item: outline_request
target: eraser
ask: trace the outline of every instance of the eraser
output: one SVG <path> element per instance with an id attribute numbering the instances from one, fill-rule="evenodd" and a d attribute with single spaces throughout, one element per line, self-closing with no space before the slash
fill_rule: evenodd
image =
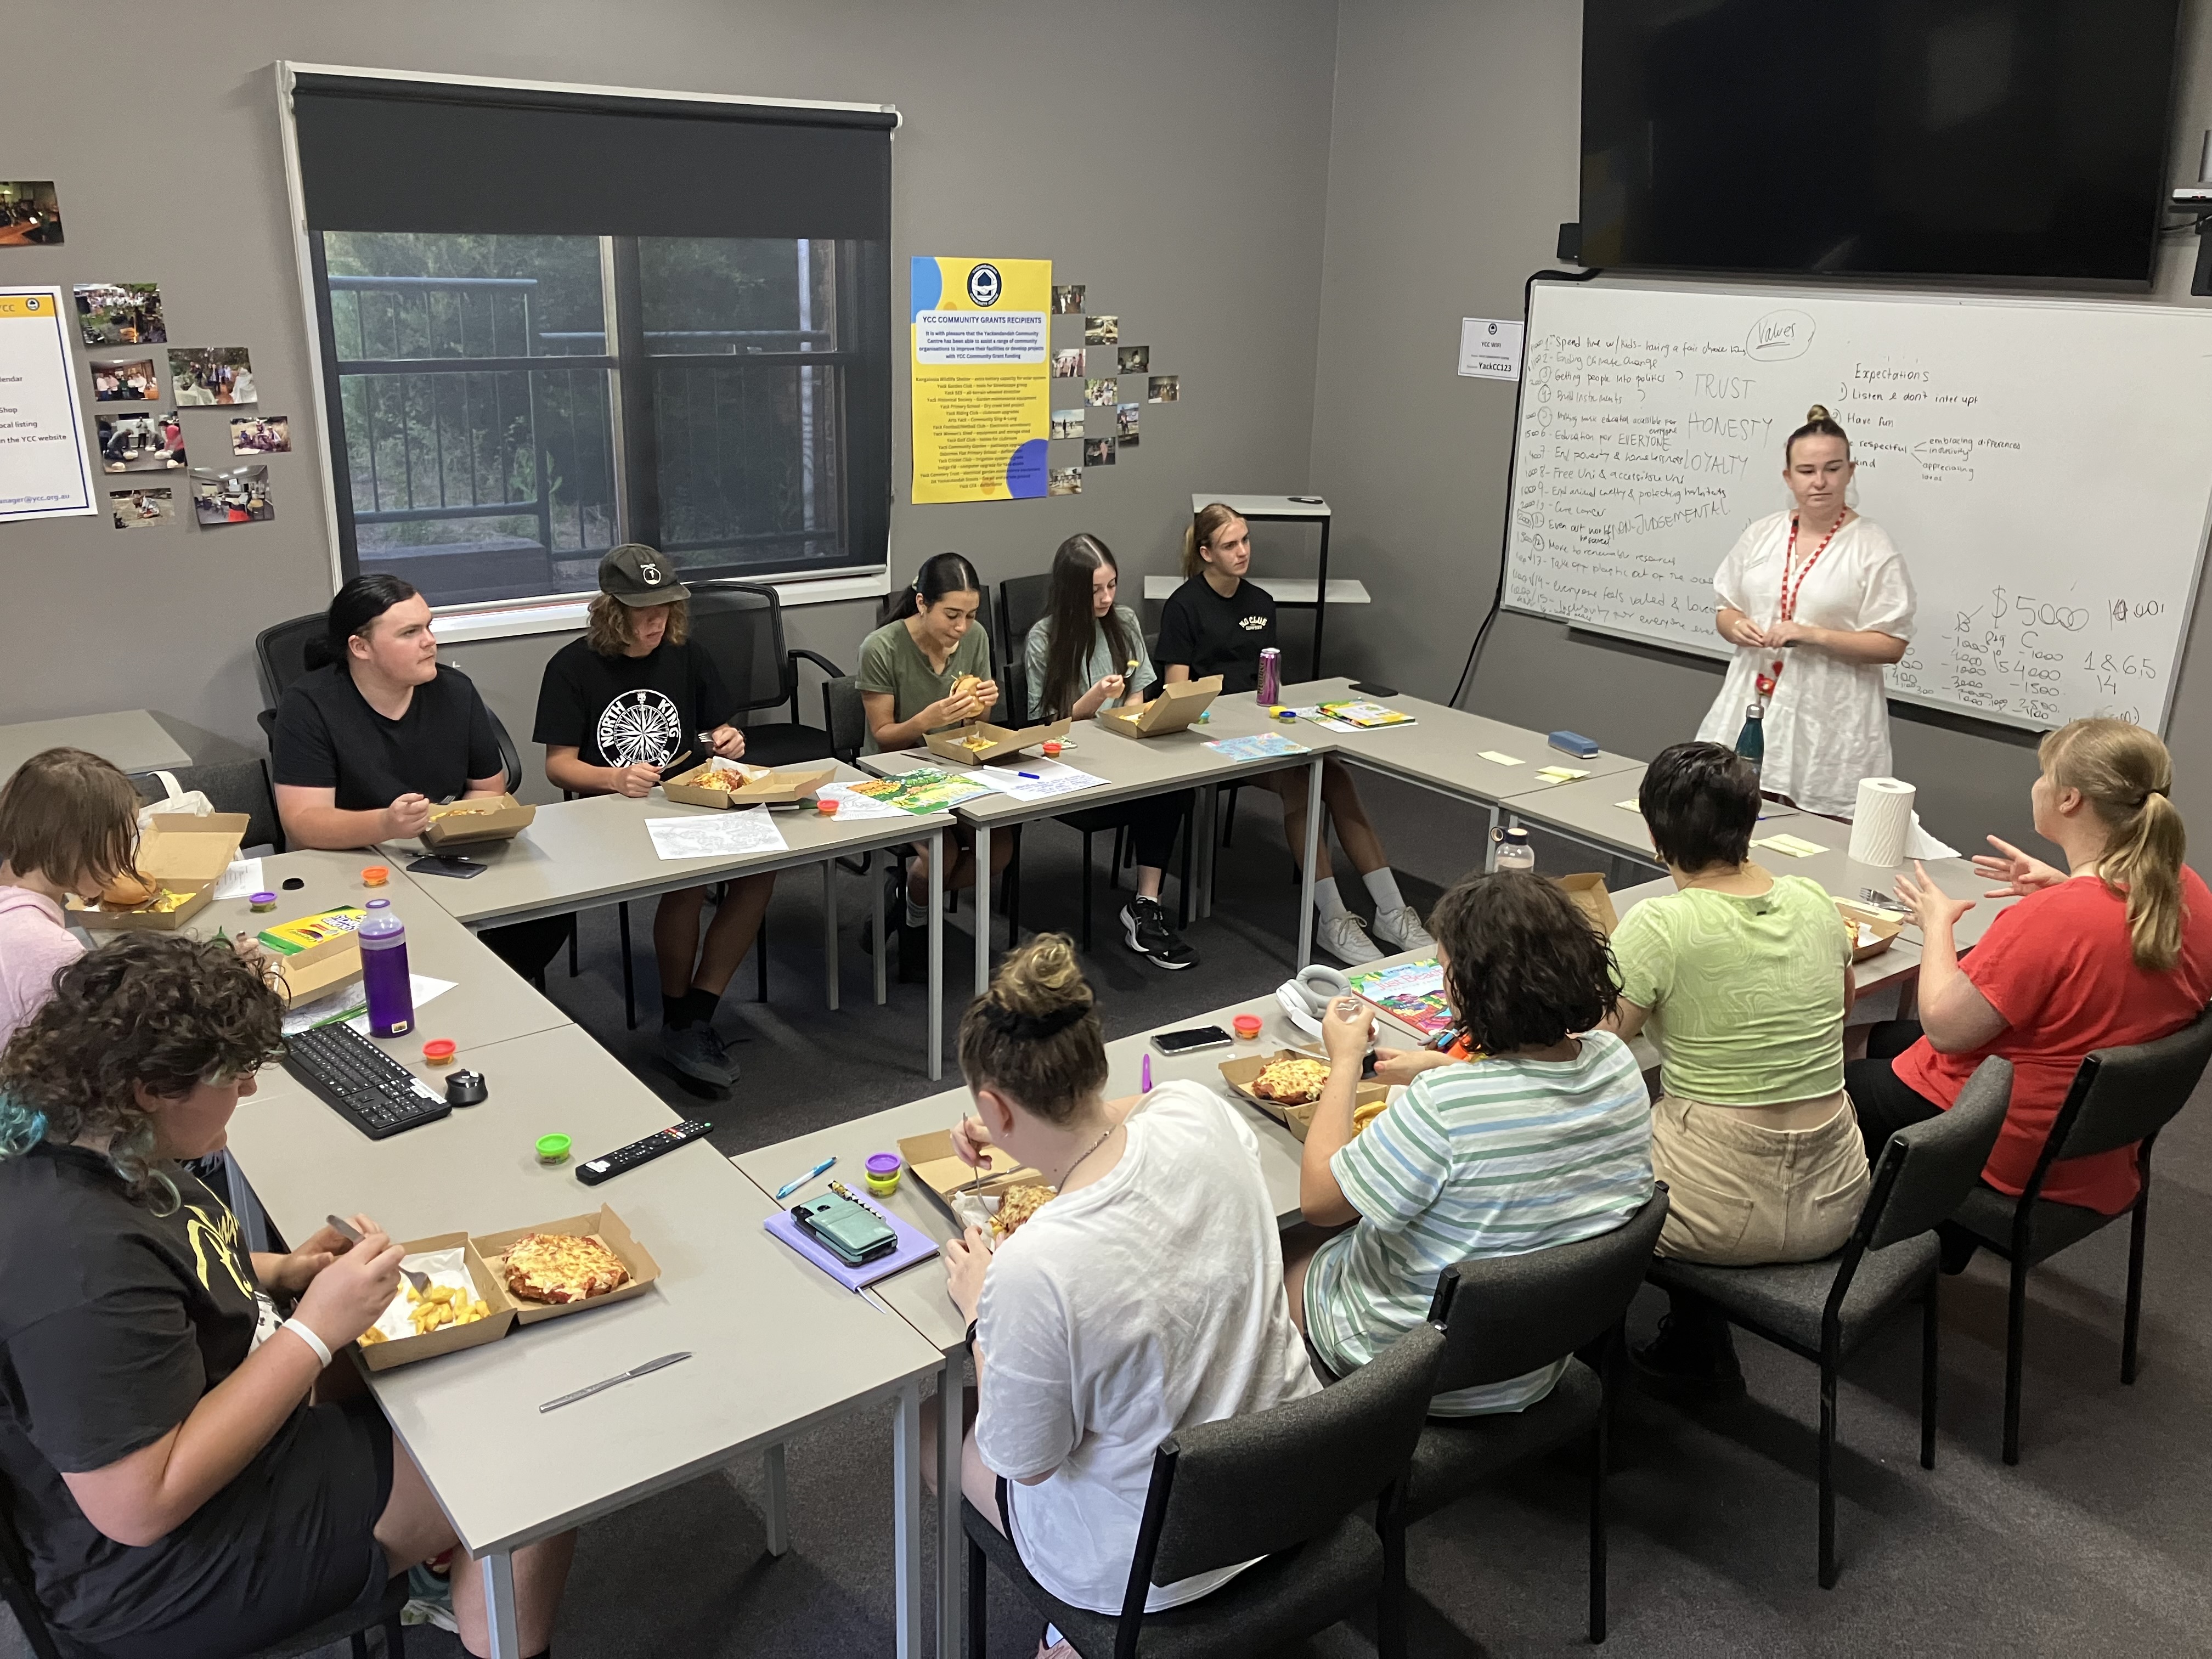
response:
<path id="1" fill-rule="evenodd" d="M 1575 732 L 1562 729 L 1550 733 L 1547 740 L 1551 747 L 1582 758 L 1594 758 L 1601 753 L 1600 746 L 1596 742 Z"/>

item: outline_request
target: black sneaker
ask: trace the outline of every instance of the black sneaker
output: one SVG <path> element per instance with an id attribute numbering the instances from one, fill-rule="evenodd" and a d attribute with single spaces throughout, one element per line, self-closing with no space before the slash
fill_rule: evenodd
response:
<path id="1" fill-rule="evenodd" d="M 1195 951 L 1182 939 L 1158 899 L 1137 896 L 1123 908 L 1120 916 L 1128 948 L 1149 958 L 1156 966 L 1176 971 L 1194 965 L 1199 959 Z"/>
<path id="2" fill-rule="evenodd" d="M 1745 1394 L 1746 1385 L 1727 1322 L 1717 1316 L 1688 1319 L 1672 1312 L 1661 1319 L 1658 1333 L 1651 1342 L 1632 1349 L 1630 1358 L 1651 1393 L 1673 1400 L 1734 1398 Z"/>
<path id="3" fill-rule="evenodd" d="M 712 1087 L 727 1089 L 738 1081 L 739 1069 L 711 1026 L 702 1022 L 680 1030 L 663 1028 L 659 1049 L 665 1062 L 681 1074 Z"/>

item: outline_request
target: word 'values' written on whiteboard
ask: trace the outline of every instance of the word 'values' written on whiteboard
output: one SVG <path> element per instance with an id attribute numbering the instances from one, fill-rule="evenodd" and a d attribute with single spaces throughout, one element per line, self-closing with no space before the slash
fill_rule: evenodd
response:
<path id="1" fill-rule="evenodd" d="M 2148 305 L 1801 293 L 1606 282 L 1533 285 L 1508 542 L 1508 606 L 1706 655 L 1729 654 L 1714 630 L 1713 573 L 1747 526 L 1790 504 L 1782 477 L 1784 444 L 1814 402 L 1826 405 L 1849 434 L 1857 469 L 1852 503 L 1889 533 L 1905 557 L 1919 599 L 1913 640 L 1887 678 L 1892 696 L 2038 730 L 2098 713 L 2163 727 L 2196 580 L 2212 495 L 2212 313 Z"/>
<path id="2" fill-rule="evenodd" d="M 59 288 L 0 287 L 0 523 L 95 514 L 91 467 L 83 440 L 82 407 L 67 342 L 74 314 L 64 315 Z"/>

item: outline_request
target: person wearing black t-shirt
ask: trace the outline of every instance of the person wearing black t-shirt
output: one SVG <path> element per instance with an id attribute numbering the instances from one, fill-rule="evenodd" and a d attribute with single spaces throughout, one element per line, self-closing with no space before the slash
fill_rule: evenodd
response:
<path id="1" fill-rule="evenodd" d="M 602 559 L 586 637 L 568 642 L 548 661 L 542 683 L 533 738 L 546 746 L 546 775 L 556 787 L 578 793 L 645 798 L 679 759 L 686 770 L 711 754 L 734 760 L 744 753 L 744 732 L 726 722 L 733 701 L 710 653 L 688 641 L 689 592 L 654 549 L 625 543 Z M 667 893 L 659 901 L 653 929 L 665 1011 L 660 1054 L 680 1074 L 724 1089 L 735 1082 L 738 1071 L 711 1024 L 720 996 L 755 943 L 775 880 L 773 872 L 731 878 L 702 943 L 701 916 L 708 890 L 703 886 Z"/>
<path id="2" fill-rule="evenodd" d="M 51 999 L 0 1056 L 0 1478 L 42 1613 L 69 1644 L 113 1659 L 221 1659 L 272 1644 L 348 1609 L 374 1607 L 392 1578 L 453 1547 L 456 1534 L 349 1364 L 324 1368 L 381 1316 L 398 1291 L 401 1251 L 367 1216 L 354 1217 L 359 1244 L 323 1228 L 286 1255 L 246 1252 L 229 1209 L 177 1161 L 215 1153 L 257 1067 L 279 1048 L 283 1005 L 254 964 L 227 944 L 143 932 L 121 936 L 62 970 Z M 514 1557 L 521 1650 L 544 1654 L 574 1544 L 573 1532 L 517 1552 Z M 469 1652 L 489 1650 L 480 1574 L 454 1574 L 455 1614 Z"/>
<path id="3" fill-rule="evenodd" d="M 1254 693 L 1258 687 L 1260 652 L 1277 644 L 1275 600 L 1246 576 L 1251 556 L 1247 520 L 1218 501 L 1200 510 L 1185 536 L 1182 583 L 1164 604 L 1155 657 L 1170 684 L 1220 674 L 1224 693 Z M 1378 836 L 1367 817 L 1348 769 L 1333 755 L 1323 762 L 1322 798 L 1328 821 L 1318 839 L 1315 884 L 1320 945 L 1348 964 L 1377 961 L 1384 954 L 1367 936 L 1367 926 L 1345 905 L 1334 881 L 1328 848 L 1328 823 L 1361 876 L 1375 903 L 1374 934 L 1398 951 L 1432 951 L 1435 945 L 1416 912 L 1402 898 Z M 1309 784 L 1304 766 L 1267 774 L 1264 781 L 1282 799 L 1285 835 L 1295 859 L 1304 847 Z"/>

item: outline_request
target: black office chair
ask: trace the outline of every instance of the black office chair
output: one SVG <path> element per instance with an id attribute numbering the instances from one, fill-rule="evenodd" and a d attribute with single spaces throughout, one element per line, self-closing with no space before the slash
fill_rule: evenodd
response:
<path id="1" fill-rule="evenodd" d="M 217 812 L 245 813 L 250 821 L 240 839 L 241 854 L 252 856 L 264 850 L 281 854 L 284 849 L 284 840 L 264 760 L 257 756 L 239 760 L 212 762 L 166 769 L 183 793 L 202 792 Z M 157 805 L 168 797 L 162 781 L 151 770 L 128 775 L 143 805 Z"/>
<path id="2" fill-rule="evenodd" d="M 1564 1358 L 1566 1369 L 1545 1398 L 1519 1412 L 1428 1419 L 1414 1451 L 1405 1485 L 1404 1520 L 1408 1525 L 1441 1510 L 1506 1469 L 1586 1435 L 1590 1443 L 1589 1634 L 1593 1644 L 1605 1641 L 1607 1620 L 1607 1540 L 1604 1499 L 1613 1367 L 1627 1308 L 1640 1288 L 1668 1207 L 1664 1182 L 1616 1229 L 1587 1240 L 1512 1255 L 1474 1259 L 1450 1267 L 1440 1279 L 1429 1316 L 1446 1331 L 1445 1352 L 1436 1385 L 1439 1394 L 1509 1380 Z M 1576 1357 L 1577 1351 L 1602 1339 L 1607 1352 L 1598 1370 Z M 1393 1557 L 1393 1571 L 1404 1572 L 1401 1551 Z"/>
<path id="3" fill-rule="evenodd" d="M 1048 613 L 1050 592 L 1049 574 L 1009 578 L 1000 585 L 996 625 L 997 639 L 1004 660 L 1004 681 L 1010 706 L 1016 712 L 1012 724 L 1019 725 L 1026 720 L 1030 692 L 1026 669 L 1026 640 L 1032 627 Z"/>
<path id="4" fill-rule="evenodd" d="M 788 710 L 787 720 L 758 723 L 743 722 L 748 762 L 775 768 L 820 758 L 832 752 L 830 734 L 825 727 L 809 726 L 799 722 L 799 660 L 810 661 L 831 679 L 842 677 L 845 672 L 814 651 L 787 646 L 777 592 L 772 587 L 726 580 L 692 582 L 689 618 L 692 638 L 713 655 L 734 699 L 732 716 L 763 710 Z"/>
<path id="5" fill-rule="evenodd" d="M 964 1501 L 961 1518 L 969 1542 L 968 1603 L 970 1659 L 987 1655 L 988 1567 L 995 1565 L 1085 1659 L 1136 1659 L 1140 1653 L 1183 1659 L 1245 1659 L 1330 1627 L 1372 1599 L 1377 1603 L 1378 1651 L 1388 1659 L 1404 1655 L 1403 1611 L 1394 1600 L 1385 1551 L 1402 1531 L 1398 1492 L 1443 1357 L 1443 1334 L 1425 1323 L 1339 1385 L 1272 1410 L 1206 1424 L 1174 1434 L 1158 1449 L 1120 1615 L 1103 1614 L 1066 1605 L 1036 1583 L 999 1528 Z M 1201 1599 L 1162 1612 L 1146 1611 L 1148 1589 L 1248 1560 L 1256 1563 Z M 1371 1528 L 1358 1511 L 1376 1501 L 1377 1523 Z"/>
<path id="6" fill-rule="evenodd" d="M 2083 1060 L 2022 1194 L 2015 1199 L 1980 1183 L 1966 1193 L 1950 1221 L 2010 1263 L 2002 1449 L 2006 1464 L 2019 1462 L 2027 1276 L 2032 1268 L 2121 1218 L 2039 1196 L 2053 1166 L 2060 1162 L 2135 1146 L 2140 1188 L 2136 1200 L 2124 1213 L 2131 1220 L 2120 1376 L 2125 1386 L 2136 1381 L 2152 1147 L 2159 1133 L 2187 1103 L 2212 1057 L 2212 1007 L 2180 1031 L 2148 1043 L 2094 1051 Z"/>
<path id="7" fill-rule="evenodd" d="M 1820 1583 L 1832 1589 L 1837 1576 L 1832 1466 L 1837 1425 L 1837 1380 L 1841 1364 L 1898 1308 L 1917 1297 L 1923 1303 L 1922 1468 L 1934 1468 L 1937 1390 L 1939 1247 L 1933 1231 L 1974 1187 L 2004 1121 L 2013 1085 L 2010 1062 L 1994 1056 L 1982 1061 L 1949 1111 L 1893 1133 L 1878 1158 L 1869 1194 L 1850 1238 L 1839 1250 L 1812 1262 L 1732 1267 L 1655 1257 L 1648 1275 L 1653 1284 L 1705 1298 L 1729 1320 L 1820 1366 L 1820 1422 L 1818 1457 Z"/>
<path id="8" fill-rule="evenodd" d="M 267 706 L 272 710 L 289 685 L 308 671 L 306 653 L 310 642 L 322 639 L 326 630 L 326 616 L 320 612 L 282 622 L 261 631 L 255 638 L 254 649 L 259 681 Z"/>

